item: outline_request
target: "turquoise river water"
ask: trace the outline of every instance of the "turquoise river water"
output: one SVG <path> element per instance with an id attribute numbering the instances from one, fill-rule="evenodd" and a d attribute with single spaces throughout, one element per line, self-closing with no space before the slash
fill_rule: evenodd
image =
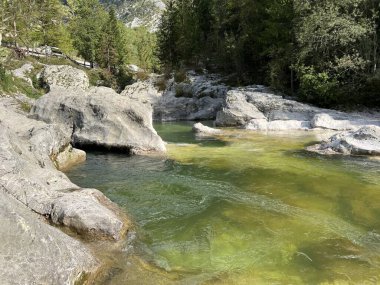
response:
<path id="1" fill-rule="evenodd" d="M 154 126 L 167 143 L 168 153 L 165 157 L 149 156 L 128 157 L 120 154 L 89 153 L 87 162 L 71 170 L 68 175 L 73 182 L 83 187 L 97 188 L 126 211 L 133 220 L 135 226 L 122 252 L 111 257 L 113 264 L 110 271 L 99 284 L 260 284 L 380 284 L 380 161 L 357 157 L 325 157 L 303 151 L 304 147 L 317 139 L 313 132 L 297 132 L 290 134 L 262 134 L 254 132 L 227 130 L 225 135 L 215 139 L 196 139 L 191 132 L 191 123 L 162 123 Z"/>

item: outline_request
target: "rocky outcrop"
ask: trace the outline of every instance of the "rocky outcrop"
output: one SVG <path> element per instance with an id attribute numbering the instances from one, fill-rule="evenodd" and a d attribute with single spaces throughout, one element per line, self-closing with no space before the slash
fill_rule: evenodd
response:
<path id="1" fill-rule="evenodd" d="M 69 89 L 75 89 L 84 90 L 88 89 L 90 85 L 89 80 L 87 74 L 83 71 L 79 69 L 66 65 L 47 65 L 43 70 L 40 75 L 41 80 L 47 88 L 51 90 L 58 87 Z"/>
<path id="2" fill-rule="evenodd" d="M 62 131 L 59 125 L 45 123 L 28 118 L 22 111 L 18 110 L 18 102 L 12 98 L 1 98 L 0 103 L 0 229 L 2 243 L 0 247 L 1 252 L 0 261 L 2 268 L 0 275 L 3 284 L 73 284 L 98 268 L 99 264 L 83 244 L 74 240 L 61 231 L 44 222 L 45 218 L 54 224 L 68 227 L 73 231 L 92 238 L 119 240 L 124 234 L 128 228 L 129 222 L 117 209 L 117 207 L 100 192 L 93 189 L 83 189 L 74 184 L 62 173 L 56 169 L 57 161 L 64 152 L 74 150 L 70 145 L 71 138 L 66 132 Z M 66 163 L 70 163 L 70 159 L 66 158 Z"/>
<path id="3" fill-rule="evenodd" d="M 147 28 L 152 32 L 158 31 L 157 30 L 160 22 L 161 16 L 166 7 L 166 1 L 156 0 L 133 0 L 123 1 L 105 0 L 101 0 L 102 3 L 106 4 L 106 6 L 113 5 L 119 18 L 120 19 L 125 22 L 126 25 L 131 28 L 136 28 L 142 26 Z"/>
<path id="4" fill-rule="evenodd" d="M 73 148 L 71 144 L 70 144 L 55 157 L 53 161 L 54 161 L 57 169 L 60 170 L 66 170 L 71 168 L 76 165 L 86 161 L 86 152 L 83 151 L 78 149 Z"/>
<path id="5" fill-rule="evenodd" d="M 251 86 L 232 90 L 228 92 L 222 110 L 218 112 L 216 119 L 216 125 L 228 127 L 232 126 L 239 127 L 251 130 L 266 131 L 306 130 L 314 129 L 347 130 L 357 130 L 360 126 L 372 124 L 380 125 L 380 119 L 374 119 L 369 116 L 358 114 L 349 114 L 332 110 L 323 109 L 282 97 L 274 94 L 267 88 L 260 86 Z"/>
<path id="6" fill-rule="evenodd" d="M 74 184 L 62 173 L 56 170 L 55 159 L 69 147 L 71 138 L 61 131 L 58 125 L 47 124 L 27 118 L 24 114 L 14 111 L 15 105 L 11 105 L 12 100 L 2 100 L 0 106 L 0 157 L 1 161 L 0 172 L 0 185 L 9 194 L 35 212 L 51 219 L 54 223 L 70 227 L 75 231 L 91 235 L 114 239 L 119 239 L 125 230 L 126 225 L 121 218 L 111 211 L 103 201 L 107 201 L 107 198 L 99 198 L 101 194 L 95 190 L 84 190 Z M 70 214 L 62 210 L 59 217 L 55 219 L 58 207 L 68 199 L 77 206 Z M 90 214 L 95 222 L 83 222 L 84 213 L 94 213 Z M 72 216 L 71 220 L 65 218 L 66 214 Z"/>
<path id="7" fill-rule="evenodd" d="M 229 91 L 225 100 L 225 105 L 222 110 L 217 113 L 216 121 L 215 122 L 217 126 L 224 126 L 228 127 L 235 126 L 244 126 L 248 124 L 252 120 L 264 120 L 266 119 L 263 113 L 259 111 L 255 105 L 248 103 L 247 98 L 244 94 L 236 90 L 231 90 L 233 91 Z"/>
<path id="8" fill-rule="evenodd" d="M 365 126 L 356 131 L 350 131 L 339 133 L 334 135 L 326 141 L 316 145 L 308 147 L 307 150 L 315 152 L 322 154 L 333 154 L 356 155 L 380 155 L 380 127 L 376 126 Z"/>
<path id="9" fill-rule="evenodd" d="M 214 120 L 217 113 L 222 107 L 228 87 L 220 82 L 221 78 L 215 75 L 197 75 L 192 72 L 187 72 L 187 79 L 183 82 L 175 82 L 173 78 L 167 82 L 167 88 L 159 99 L 154 104 L 154 119 L 158 121 L 169 121 L 192 120 Z"/>
<path id="10" fill-rule="evenodd" d="M 199 136 L 206 136 L 222 134 L 222 130 L 217 129 L 209 127 L 206 126 L 201 123 L 198 123 L 194 124 L 192 129 L 195 134 Z"/>
<path id="11" fill-rule="evenodd" d="M 121 96 L 111 89 L 103 87 L 95 87 L 86 91 L 78 90 L 72 90 L 68 93 L 66 89 L 60 88 L 56 88 L 36 101 L 31 111 L 31 115 L 35 118 L 46 122 L 59 124 L 65 133 L 69 135 L 74 146 L 81 148 L 100 148 L 134 154 L 138 153 L 157 152 L 165 152 L 165 145 L 152 126 L 152 108 L 149 102 L 144 103 L 137 99 L 126 96 Z"/>

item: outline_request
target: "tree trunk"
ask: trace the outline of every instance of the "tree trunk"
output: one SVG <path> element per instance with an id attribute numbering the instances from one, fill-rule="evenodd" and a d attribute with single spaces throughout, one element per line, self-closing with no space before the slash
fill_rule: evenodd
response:
<path id="1" fill-rule="evenodd" d="M 290 69 L 291 73 L 291 77 L 290 79 L 291 83 L 291 95 L 294 96 L 294 73 L 293 68 Z"/>

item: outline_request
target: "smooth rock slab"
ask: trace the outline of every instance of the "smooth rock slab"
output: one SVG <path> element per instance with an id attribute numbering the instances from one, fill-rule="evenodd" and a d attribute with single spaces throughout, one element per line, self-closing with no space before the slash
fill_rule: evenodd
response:
<path id="1" fill-rule="evenodd" d="M 319 114 L 315 115 L 311 122 L 311 127 L 314 128 L 318 128 L 336 130 L 351 130 L 356 128 L 347 120 L 336 120 L 333 118 L 328 114 L 322 113 L 323 114 Z"/>
<path id="2" fill-rule="evenodd" d="M 310 129 L 310 122 L 306 121 L 292 120 L 280 120 L 268 121 L 265 119 L 256 119 L 252 120 L 247 124 L 245 128 L 249 130 L 264 131 L 277 131 L 298 130 L 306 130 Z"/>
<path id="3" fill-rule="evenodd" d="M 97 270 L 99 264 L 86 247 L 80 242 L 73 239 L 58 229 L 47 224 L 44 219 L 4 192 L 0 185 L 0 269 L 0 284 L 5 285 L 36 284 L 57 285 L 74 285 L 88 274 Z"/>

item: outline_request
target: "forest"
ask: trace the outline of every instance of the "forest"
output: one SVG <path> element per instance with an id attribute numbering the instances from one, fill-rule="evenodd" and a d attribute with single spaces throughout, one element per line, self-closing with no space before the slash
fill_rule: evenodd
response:
<path id="1" fill-rule="evenodd" d="M 168 3 L 166 11 L 163 16 L 158 36 L 158 54 L 161 61 L 167 66 L 174 68 L 185 66 L 195 66 L 229 74 L 236 85 L 249 84 L 265 84 L 288 95 L 298 96 L 302 100 L 322 106 L 331 106 L 363 104 L 372 106 L 380 104 L 380 75 L 378 71 L 379 45 L 379 1 L 375 0 L 253 0 L 175 0 Z"/>
<path id="2" fill-rule="evenodd" d="M 157 58 L 154 54 L 156 41 L 156 36 L 143 27 L 132 29 L 125 26 L 117 17 L 114 9 L 100 4 L 98 0 L 68 0 L 63 2 L 59 0 L 11 0 L 0 0 L 0 42 L 16 47 L 20 46 L 30 48 L 45 46 L 58 47 L 66 56 L 79 57 L 90 63 L 91 67 L 98 66 L 103 70 L 102 79 L 109 81 L 118 81 L 118 86 L 124 87 L 130 79 L 127 70 L 127 65 L 133 63 L 146 70 L 155 70 L 158 65 Z"/>
<path id="3" fill-rule="evenodd" d="M 380 75 L 378 70 L 379 54 L 379 0 L 324 0 L 318 1 L 304 0 L 168 0 L 157 31 L 152 33 L 146 28 L 128 28 L 117 16 L 117 12 L 110 6 L 100 4 L 98 0 L 29 0 L 0 0 L 0 40 L 18 46 L 34 47 L 47 45 L 57 47 L 66 54 L 78 56 L 91 63 L 95 64 L 122 81 L 126 81 L 126 65 L 133 63 L 149 72 L 169 72 L 191 68 L 200 71 L 216 72 L 227 75 L 229 84 L 239 86 L 253 84 L 264 84 L 285 95 L 297 97 L 303 101 L 326 107 L 353 106 L 359 105 L 380 106 Z"/>

